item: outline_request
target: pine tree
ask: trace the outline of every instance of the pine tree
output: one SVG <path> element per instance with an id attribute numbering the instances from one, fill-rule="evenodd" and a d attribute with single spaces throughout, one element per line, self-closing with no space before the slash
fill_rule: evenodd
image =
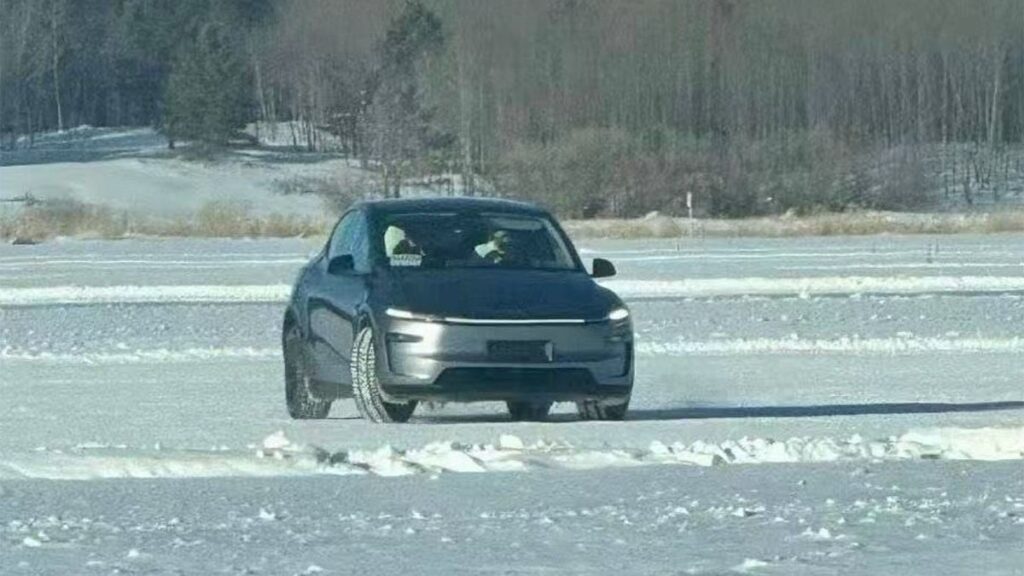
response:
<path id="1" fill-rule="evenodd" d="M 450 139 L 438 133 L 431 123 L 433 113 L 424 102 L 421 86 L 422 68 L 430 57 L 439 53 L 445 42 L 440 19 L 416 0 L 407 3 L 399 16 L 393 20 L 380 47 L 381 58 L 368 117 L 371 145 L 376 157 L 384 165 L 385 195 L 399 196 L 405 165 L 424 158 L 432 147 L 450 145 Z"/>
<path id="2" fill-rule="evenodd" d="M 249 98 L 247 68 L 241 52 L 218 24 L 208 24 L 201 29 L 195 41 L 189 43 L 180 50 L 175 60 L 168 80 L 164 129 L 172 148 L 176 140 L 192 140 L 214 146 L 224 146 L 243 127 L 249 115 Z"/>

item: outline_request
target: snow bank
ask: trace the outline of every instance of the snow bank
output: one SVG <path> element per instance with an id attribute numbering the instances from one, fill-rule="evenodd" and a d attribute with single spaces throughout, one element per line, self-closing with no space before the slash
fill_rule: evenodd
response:
<path id="1" fill-rule="evenodd" d="M 867 440 L 857 435 L 844 439 L 825 437 L 801 437 L 779 440 L 746 437 L 717 443 L 700 441 L 690 443 L 653 441 L 646 447 L 613 447 L 597 450 L 578 450 L 566 441 L 540 442 L 529 445 L 510 435 L 503 435 L 497 444 L 465 444 L 449 441 L 431 443 L 421 448 L 402 450 L 387 445 L 375 450 L 346 450 L 333 452 L 317 447 L 294 443 L 280 430 L 267 437 L 253 455 L 226 451 L 135 451 L 123 448 L 84 444 L 70 452 L 42 452 L 0 460 L 0 478 L 90 479 L 136 477 L 141 478 L 170 477 L 260 476 L 316 474 L 367 474 L 379 476 L 401 476 L 449 472 L 472 473 L 527 471 L 538 469 L 587 469 L 668 464 L 706 466 L 773 463 L 821 463 L 851 461 L 880 461 L 934 459 L 955 460 L 1024 460 L 1024 427 L 966 429 L 946 428 L 913 430 L 894 438 Z"/>
<path id="2" fill-rule="evenodd" d="M 919 277 L 825 276 L 819 277 L 787 278 L 752 277 L 742 278 L 701 278 L 659 281 L 611 280 L 601 283 L 627 299 L 732 296 L 800 296 L 860 294 L 868 293 L 905 294 L 1001 292 L 1024 292 L 1024 276 L 933 276 Z"/>

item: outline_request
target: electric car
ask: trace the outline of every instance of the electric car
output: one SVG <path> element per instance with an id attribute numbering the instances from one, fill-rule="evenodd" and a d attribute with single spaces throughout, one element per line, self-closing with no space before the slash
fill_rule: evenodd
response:
<path id="1" fill-rule="evenodd" d="M 512 420 L 543 420 L 554 402 L 575 402 L 582 419 L 621 420 L 626 416 L 634 379 L 633 330 L 629 311 L 618 296 L 593 280 L 615 275 L 613 263 L 597 257 L 588 271 L 562 228 L 550 213 L 535 205 L 507 200 L 475 198 L 370 200 L 353 205 L 340 219 L 322 250 L 303 268 L 297 280 L 284 317 L 282 338 L 287 409 L 294 419 L 326 418 L 333 400 L 352 397 L 362 417 L 375 422 L 407 422 L 419 402 L 505 401 Z"/>

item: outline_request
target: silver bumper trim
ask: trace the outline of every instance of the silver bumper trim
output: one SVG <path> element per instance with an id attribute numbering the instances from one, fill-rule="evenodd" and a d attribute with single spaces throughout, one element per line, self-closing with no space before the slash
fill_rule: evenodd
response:
<path id="1" fill-rule="evenodd" d="M 455 317 L 444 317 L 439 320 L 444 323 L 474 325 L 579 325 L 588 323 L 583 319 L 482 319 Z"/>

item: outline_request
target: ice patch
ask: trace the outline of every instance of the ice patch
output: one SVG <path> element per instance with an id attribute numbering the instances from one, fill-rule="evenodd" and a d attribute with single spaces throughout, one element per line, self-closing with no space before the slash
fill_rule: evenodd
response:
<path id="1" fill-rule="evenodd" d="M 748 558 L 738 565 L 732 568 L 733 571 L 741 573 L 748 573 L 760 568 L 766 567 L 770 565 L 769 563 L 761 560 Z"/>
<path id="2" fill-rule="evenodd" d="M 828 528 L 823 527 L 817 530 L 814 530 L 810 528 L 805 529 L 800 535 L 801 538 L 816 541 L 828 541 L 833 539 L 834 537 L 832 533 Z"/>
<path id="3" fill-rule="evenodd" d="M 288 440 L 283 431 L 279 430 L 265 438 L 262 443 L 264 450 L 280 450 L 289 447 L 292 443 Z"/>
<path id="4" fill-rule="evenodd" d="M 499 448 L 503 450 L 524 450 L 524 443 L 519 437 L 512 435 L 504 434 L 499 437 Z"/>

